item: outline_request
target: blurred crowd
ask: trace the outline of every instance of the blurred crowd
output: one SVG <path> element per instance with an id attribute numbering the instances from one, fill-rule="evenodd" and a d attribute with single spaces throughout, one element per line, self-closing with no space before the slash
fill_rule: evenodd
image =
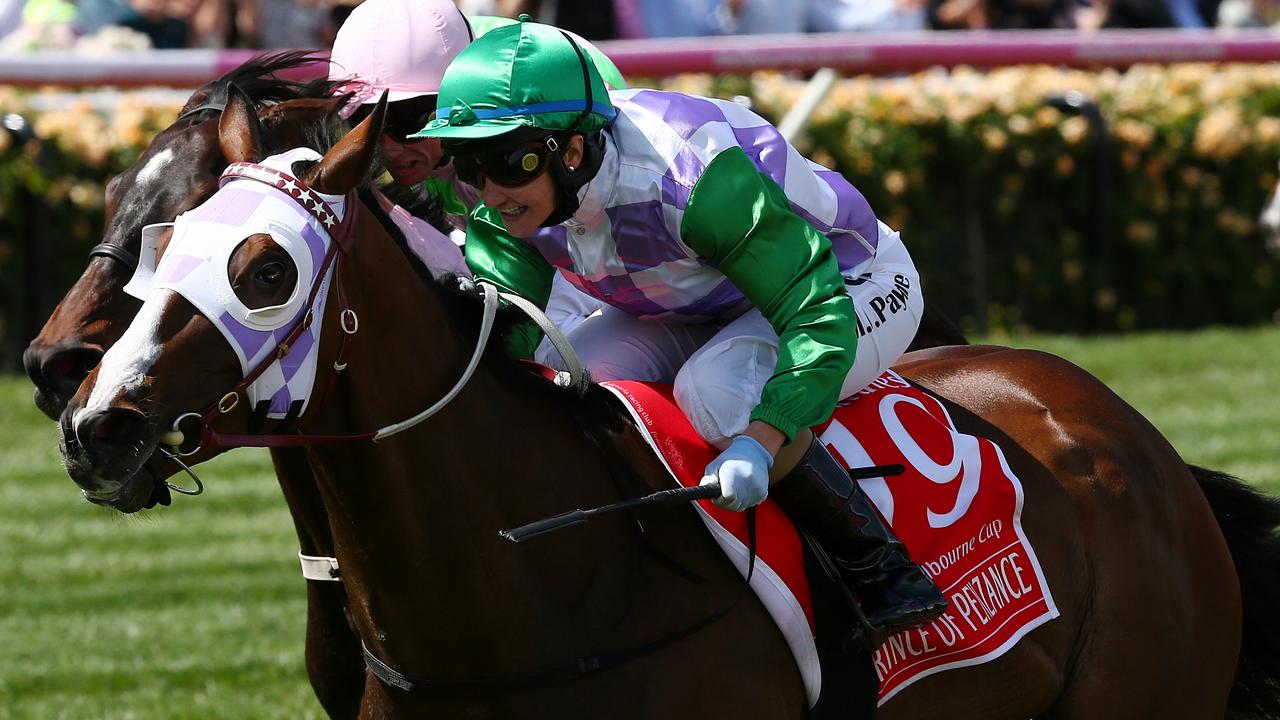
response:
<path id="1" fill-rule="evenodd" d="M 808 32 L 877 32 L 1017 28 L 1184 28 L 1269 26 L 1280 20 L 1280 0 L 455 0 L 466 14 L 514 16 L 526 13 L 594 40 Z M 105 49 L 134 48 L 328 48 L 343 20 L 361 0 L 0 0 L 0 50 L 100 46 Z"/>

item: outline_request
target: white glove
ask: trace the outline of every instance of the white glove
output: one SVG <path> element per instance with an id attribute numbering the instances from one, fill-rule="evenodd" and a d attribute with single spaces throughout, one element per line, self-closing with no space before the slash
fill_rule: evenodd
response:
<path id="1" fill-rule="evenodd" d="M 752 437 L 738 434 L 726 449 L 706 468 L 700 485 L 719 482 L 722 496 L 714 501 L 719 506 L 738 513 L 761 502 L 768 496 L 769 474 L 773 459 L 768 450 Z"/>

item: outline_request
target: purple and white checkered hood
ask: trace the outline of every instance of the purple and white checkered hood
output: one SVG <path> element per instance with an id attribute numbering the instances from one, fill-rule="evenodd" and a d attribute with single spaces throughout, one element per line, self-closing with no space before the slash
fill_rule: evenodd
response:
<path id="1" fill-rule="evenodd" d="M 235 165 L 224 176 L 222 187 L 206 202 L 176 218 L 172 240 L 155 270 L 146 302 L 158 301 L 164 290 L 172 290 L 187 299 L 219 329 L 236 353 L 246 375 L 275 350 L 307 312 L 306 302 L 332 241 L 328 227 L 342 221 L 346 199 L 299 188 L 291 176 L 294 162 L 322 159 L 314 150 L 302 148 L 273 156 L 256 165 L 284 173 L 276 187 L 257 180 L 234 177 Z M 301 399 L 304 410 L 314 386 L 324 308 L 333 269 L 330 265 L 311 306 L 316 320 L 300 333 L 287 355 L 271 365 L 248 389 L 248 400 L 254 408 L 263 400 L 269 400 L 268 417 L 279 418 L 287 414 L 292 403 Z M 229 260 L 236 248 L 249 236 L 261 233 L 268 234 L 295 262 L 298 280 L 289 299 L 280 305 L 256 309 L 246 307 L 231 288 L 228 276 Z M 130 284 L 136 293 L 146 277 L 136 277 Z"/>

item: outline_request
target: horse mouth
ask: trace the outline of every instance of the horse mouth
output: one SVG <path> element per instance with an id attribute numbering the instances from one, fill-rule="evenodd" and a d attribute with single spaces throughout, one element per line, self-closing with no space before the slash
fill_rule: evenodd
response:
<path id="1" fill-rule="evenodd" d="M 84 450 L 74 432 L 69 430 L 69 413 L 62 415 L 63 433 L 61 442 L 64 464 L 68 473 L 81 489 L 84 497 L 91 503 L 108 506 L 125 513 L 132 513 L 160 504 L 169 505 L 171 498 L 167 484 L 162 480 L 169 475 L 163 469 L 168 458 L 160 452 L 155 440 L 137 446 L 126 453 L 107 458 L 96 458 Z"/>
<path id="2" fill-rule="evenodd" d="M 153 452 L 151 456 L 131 475 L 123 483 L 108 491 L 97 491 L 81 489 L 85 499 L 94 504 L 107 506 L 123 513 L 129 514 L 160 505 L 168 506 L 171 502 L 171 494 L 167 485 L 162 479 L 163 475 L 160 468 L 167 460 L 157 452 Z"/>

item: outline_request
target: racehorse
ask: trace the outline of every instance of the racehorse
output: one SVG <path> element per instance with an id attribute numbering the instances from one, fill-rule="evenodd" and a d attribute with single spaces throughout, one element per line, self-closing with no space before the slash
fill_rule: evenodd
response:
<path id="1" fill-rule="evenodd" d="M 316 61 L 309 53 L 288 52 L 254 58 L 195 91 L 181 109 L 175 122 L 158 134 L 135 163 L 111 180 L 107 188 L 106 225 L 102 241 L 91 250 L 89 264 L 24 353 L 24 366 L 36 387 L 35 402 L 41 410 L 55 421 L 76 389 L 105 352 L 121 336 L 142 303 L 122 291 L 137 265 L 143 226 L 170 220 L 211 196 L 226 160 L 219 145 L 218 122 L 232 92 L 242 92 L 261 117 L 264 142 L 282 149 L 302 143 L 310 126 L 332 115 L 338 103 L 332 96 L 336 84 L 326 81 L 295 82 L 279 79 L 278 74 Z M 331 717 L 354 717 L 364 685 L 364 668 L 359 657 L 359 646 L 345 615 L 346 599 L 340 582 L 307 582 L 308 606 L 305 655 L 309 678 L 322 705 Z M 332 556 L 332 544 L 327 521 L 304 455 L 298 449 L 280 449 L 272 452 L 272 461 L 291 512 L 303 554 Z M 152 500 L 167 503 L 168 488 L 161 482 Z M 161 474 L 174 472 L 159 457 L 150 464 Z"/>
<path id="2" fill-rule="evenodd" d="M 36 405 L 55 420 L 83 379 L 121 334 L 139 308 L 139 303 L 121 291 L 137 262 L 142 227 L 169 220 L 211 195 L 224 158 L 215 133 L 232 85 L 240 85 L 254 102 L 267 103 L 259 111 L 268 145 L 278 149 L 300 140 L 307 124 L 331 111 L 330 86 L 324 83 L 297 84 L 277 80 L 274 74 L 311 61 L 306 55 L 287 53 L 247 63 L 193 93 L 172 126 L 158 134 L 141 158 L 108 185 L 107 226 L 103 241 L 92 250 L 89 265 L 24 354 L 24 364 L 36 388 Z M 358 643 L 345 616 L 346 597 L 339 583 L 309 583 L 306 659 L 309 677 L 323 708 L 333 717 L 353 717 L 364 685 L 364 668 L 360 660 Z M 273 448 L 272 461 L 290 509 L 303 553 L 316 556 L 333 556 L 332 540 L 311 472 L 300 449 Z M 967 342 L 946 317 L 926 304 L 925 315 L 912 349 Z M 146 467 L 159 480 L 176 470 L 157 455 Z M 148 503 L 167 502 L 168 488 L 159 481 Z"/>
<path id="3" fill-rule="evenodd" d="M 742 583 L 686 507 L 639 511 L 644 541 L 625 517 L 608 518 L 525 549 L 502 544 L 495 531 L 571 507 L 599 506 L 620 496 L 619 465 L 649 488 L 663 487 L 666 472 L 605 391 L 586 382 L 564 391 L 491 350 L 453 402 L 408 434 L 369 444 L 365 431 L 410 415 L 448 390 L 467 366 L 481 311 L 472 297 L 426 282 L 367 205 L 356 217 L 321 318 L 320 368 L 328 368 L 343 351 L 347 313 L 358 311 L 359 328 L 337 380 L 321 380 L 324 400 L 284 430 L 345 440 L 307 450 L 328 512 L 358 632 L 371 657 L 426 685 L 427 693 L 409 694 L 379 681 L 366 687 L 364 714 L 556 717 L 606 712 L 623 717 L 801 717 L 804 697 L 787 649 L 757 602 L 736 602 Z M 1025 490 L 1024 526 L 1042 561 L 1061 614 L 992 662 L 928 676 L 882 706 L 882 717 L 1027 718 L 1222 717 L 1226 709 L 1279 710 L 1277 623 L 1265 614 L 1279 600 L 1275 537 L 1280 507 L 1227 476 L 1189 467 L 1154 427 L 1095 378 L 1065 360 L 1041 352 L 968 346 L 911 353 L 894 369 L 943 400 L 959 429 L 998 441 Z M 128 512 L 142 506 L 157 480 L 137 470 L 176 418 L 193 409 L 216 406 L 228 388 L 243 389 L 241 362 L 210 321 L 174 293 L 152 293 L 139 320 L 83 384 L 61 418 L 68 470 L 90 497 Z M 280 268 L 286 257 L 269 235 L 253 234 L 237 246 L 226 269 L 248 307 L 278 306 L 303 281 Z M 298 177 L 317 192 L 340 196 L 356 188 L 372 157 L 379 110 Z M 559 684 L 531 683 L 526 672 L 562 660 L 617 656 L 631 649 L 629 662 Z M 259 162 L 251 114 L 221 123 L 229 161 Z M 652 544 L 703 580 L 696 585 L 645 551 Z M 244 410 L 220 418 L 243 432 Z"/>

